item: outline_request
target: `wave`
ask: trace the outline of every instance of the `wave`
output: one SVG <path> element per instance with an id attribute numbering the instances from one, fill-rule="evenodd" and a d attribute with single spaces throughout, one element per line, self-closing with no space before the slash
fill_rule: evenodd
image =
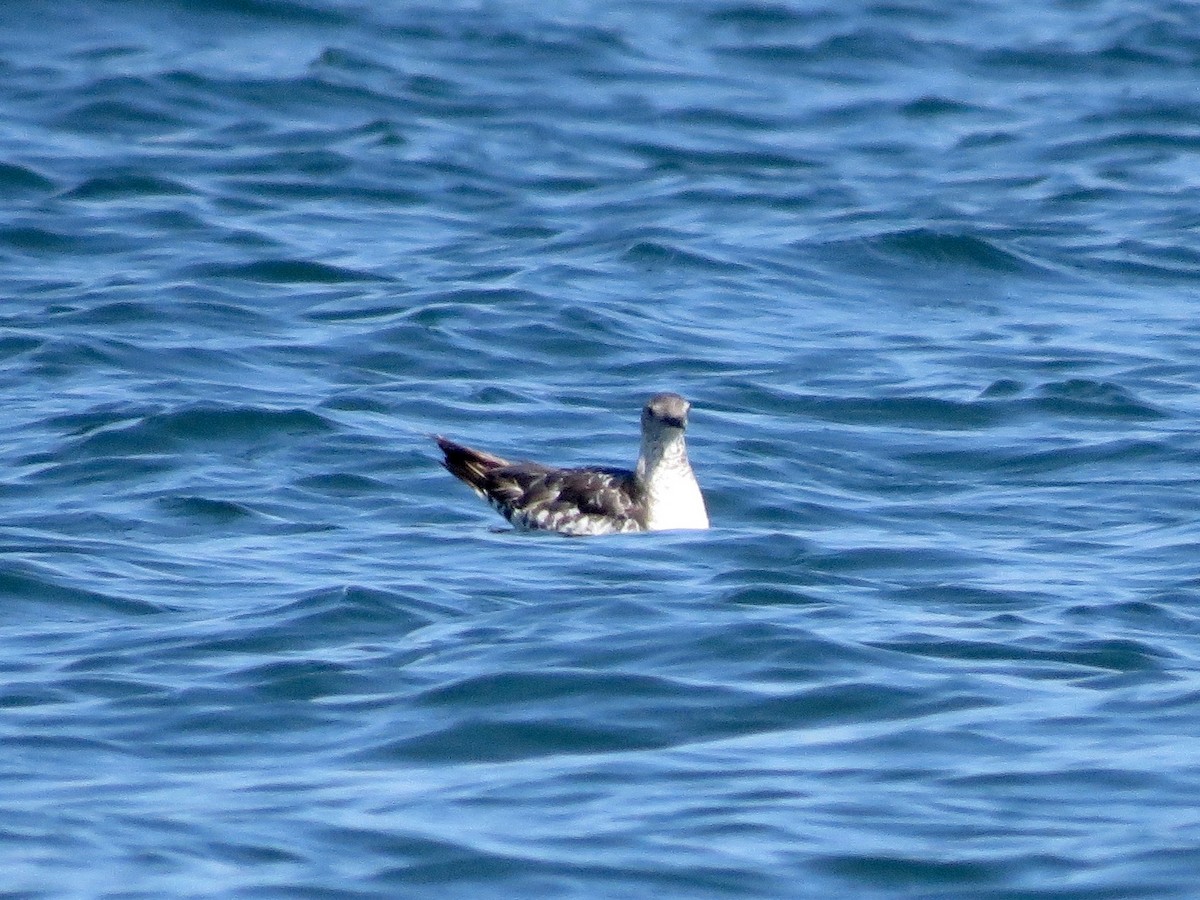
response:
<path id="1" fill-rule="evenodd" d="M 134 615 L 138 616 L 159 614 L 168 610 L 164 605 L 135 597 L 69 583 L 64 577 L 53 573 L 45 568 L 23 563 L 5 562 L 0 565 L 0 592 L 14 609 L 31 604 L 43 609 L 38 615 L 52 619 L 85 615 Z"/>
<path id="2" fill-rule="evenodd" d="M 367 282 L 386 282 L 392 280 L 390 276 L 360 270 L 301 259 L 266 259 L 238 264 L 198 264 L 184 271 L 191 277 L 202 279 L 212 278 L 240 280 L 277 284 L 337 284 Z"/>

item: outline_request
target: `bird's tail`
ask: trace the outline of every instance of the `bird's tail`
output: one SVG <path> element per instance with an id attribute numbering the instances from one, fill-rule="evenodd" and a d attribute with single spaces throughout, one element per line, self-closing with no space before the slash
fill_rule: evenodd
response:
<path id="1" fill-rule="evenodd" d="M 489 453 L 456 443 L 436 434 L 434 438 L 445 457 L 442 464 L 449 472 L 483 495 L 488 473 L 494 469 L 509 465 L 509 461 Z"/>

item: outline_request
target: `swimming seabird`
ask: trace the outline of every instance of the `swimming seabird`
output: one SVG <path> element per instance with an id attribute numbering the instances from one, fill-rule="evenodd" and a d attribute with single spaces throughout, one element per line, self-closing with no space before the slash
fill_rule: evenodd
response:
<path id="1" fill-rule="evenodd" d="M 510 460 L 434 436 L 445 457 L 442 465 L 471 488 L 518 528 L 554 531 L 574 536 L 675 529 L 706 529 L 710 526 L 704 501 L 688 459 L 684 435 L 690 403 L 678 394 L 666 392 L 653 395 L 641 411 L 642 441 L 635 470 L 603 467 L 556 468 L 533 462 Z"/>

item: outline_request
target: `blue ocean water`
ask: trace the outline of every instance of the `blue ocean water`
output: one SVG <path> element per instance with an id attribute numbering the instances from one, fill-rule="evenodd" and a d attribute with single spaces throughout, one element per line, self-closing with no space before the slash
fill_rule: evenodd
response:
<path id="1" fill-rule="evenodd" d="M 6 413 L 0 491 L 0 895 L 15 897 L 698 897 L 1195 897 L 1200 876 L 1200 439 L 1200 5 L 1162 0 L 796 2 L 755 0 L 372 3 L 343 0 L 122 0 L 110 3 L 10 1 L 0 6 L 0 396 Z M 439 468 L 429 432 L 556 464 L 631 464 L 641 403 L 664 388 L 694 401 L 690 446 L 714 522 L 712 530 L 580 540 L 516 533 Z"/>

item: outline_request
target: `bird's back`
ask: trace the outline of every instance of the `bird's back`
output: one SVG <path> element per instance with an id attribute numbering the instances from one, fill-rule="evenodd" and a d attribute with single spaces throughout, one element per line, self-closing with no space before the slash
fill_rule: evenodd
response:
<path id="1" fill-rule="evenodd" d="M 633 471 L 613 468 L 556 468 L 532 462 L 513 462 L 493 454 L 453 442 L 439 436 L 437 441 L 445 456 L 443 466 L 485 499 L 511 523 L 521 528 L 553 531 L 575 535 L 593 535 L 646 530 L 645 509 Z"/>

